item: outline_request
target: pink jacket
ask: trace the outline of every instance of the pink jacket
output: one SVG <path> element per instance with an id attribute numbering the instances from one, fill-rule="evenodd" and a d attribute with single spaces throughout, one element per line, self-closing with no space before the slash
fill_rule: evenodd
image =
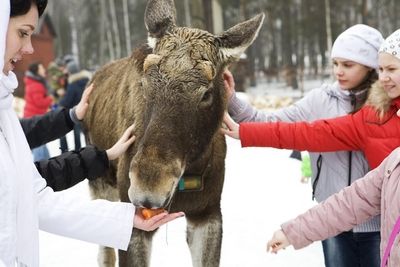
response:
<path id="1" fill-rule="evenodd" d="M 400 213 L 400 148 L 397 148 L 375 169 L 371 171 L 363 178 L 358 180 L 338 193 L 330 197 L 325 201 L 309 210 L 305 213 L 292 220 L 285 223 L 281 226 L 288 239 L 295 249 L 299 249 L 308 245 L 314 241 L 321 240 L 334 236 L 341 232 L 350 230 L 357 225 L 376 215 L 381 214 L 381 245 L 380 249 L 382 257 L 392 230 Z M 388 263 L 388 267 L 400 266 L 400 235 L 395 238 Z"/>

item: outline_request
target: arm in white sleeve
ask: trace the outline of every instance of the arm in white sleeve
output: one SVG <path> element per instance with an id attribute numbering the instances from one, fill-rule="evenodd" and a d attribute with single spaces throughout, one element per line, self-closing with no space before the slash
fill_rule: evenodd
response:
<path id="1" fill-rule="evenodd" d="M 243 122 L 271 122 L 282 121 L 286 122 L 305 121 L 309 121 L 311 116 L 312 111 L 314 107 L 315 103 L 318 103 L 318 101 L 314 101 L 314 97 L 320 94 L 320 90 L 312 90 L 304 97 L 292 105 L 277 110 L 272 112 L 265 111 L 254 108 L 251 104 L 244 100 L 239 98 L 234 94 L 229 101 L 228 106 L 228 112 L 234 121 L 238 123 Z"/>
<path id="2" fill-rule="evenodd" d="M 104 200 L 94 200 L 90 201 L 78 198 L 75 194 L 70 194 L 67 192 L 53 192 L 52 188 L 46 187 L 45 180 L 38 175 L 34 185 L 38 193 L 38 203 L 39 229 L 55 234 L 119 249 L 126 250 L 129 244 L 132 232 L 135 209 L 131 203 L 112 202 Z"/>

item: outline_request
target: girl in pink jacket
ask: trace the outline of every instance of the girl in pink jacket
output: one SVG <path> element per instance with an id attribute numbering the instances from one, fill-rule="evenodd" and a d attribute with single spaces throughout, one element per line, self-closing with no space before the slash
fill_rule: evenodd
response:
<path id="1" fill-rule="evenodd" d="M 381 214 L 381 244 L 380 249 L 382 261 L 381 266 L 400 266 L 400 239 L 398 235 L 400 231 L 400 203 L 399 199 L 400 191 L 400 148 L 397 148 L 375 169 L 370 172 L 363 178 L 358 180 L 348 187 L 294 219 L 283 224 L 280 230 L 276 231 L 267 245 L 267 249 L 275 253 L 281 249 L 293 244 L 295 250 L 304 247 L 317 240 L 322 240 L 348 230 L 374 216 Z M 390 98 L 400 95 L 400 29 L 389 36 L 380 48 L 379 67 L 380 82 Z"/>

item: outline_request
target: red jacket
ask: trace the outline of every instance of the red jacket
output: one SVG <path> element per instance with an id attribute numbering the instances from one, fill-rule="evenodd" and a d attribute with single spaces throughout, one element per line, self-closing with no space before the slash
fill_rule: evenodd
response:
<path id="1" fill-rule="evenodd" d="M 241 142 L 243 147 L 256 146 L 260 146 L 311 151 L 312 152 L 328 152 L 344 150 L 359 150 L 363 151 L 368 161 L 371 168 L 375 168 L 396 148 L 400 146 L 400 118 L 395 114 L 400 108 L 400 96 L 388 103 L 382 103 L 389 100 L 369 100 L 369 104 L 365 106 L 355 114 L 340 117 L 332 119 L 320 120 L 310 123 L 305 122 L 287 123 L 283 122 L 269 123 L 241 123 L 239 129 Z M 379 117 L 378 112 L 386 104 L 385 112 L 382 118 Z M 371 95 L 376 98 L 376 93 Z M 383 92 L 382 88 L 377 88 Z"/>
<path id="2" fill-rule="evenodd" d="M 23 117 L 26 118 L 31 117 L 35 115 L 40 115 L 46 113 L 49 109 L 49 108 L 52 103 L 52 98 L 47 95 L 47 91 L 45 85 L 41 82 L 37 80 L 30 77 L 24 77 L 25 87 L 25 100 L 24 113 Z"/>

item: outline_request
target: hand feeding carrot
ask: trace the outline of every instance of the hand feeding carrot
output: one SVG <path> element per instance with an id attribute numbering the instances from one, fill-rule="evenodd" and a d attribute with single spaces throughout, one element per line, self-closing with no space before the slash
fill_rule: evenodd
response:
<path id="1" fill-rule="evenodd" d="M 143 208 L 141 211 L 141 213 L 145 220 L 152 218 L 152 217 L 165 211 L 163 208 L 153 209 Z"/>

